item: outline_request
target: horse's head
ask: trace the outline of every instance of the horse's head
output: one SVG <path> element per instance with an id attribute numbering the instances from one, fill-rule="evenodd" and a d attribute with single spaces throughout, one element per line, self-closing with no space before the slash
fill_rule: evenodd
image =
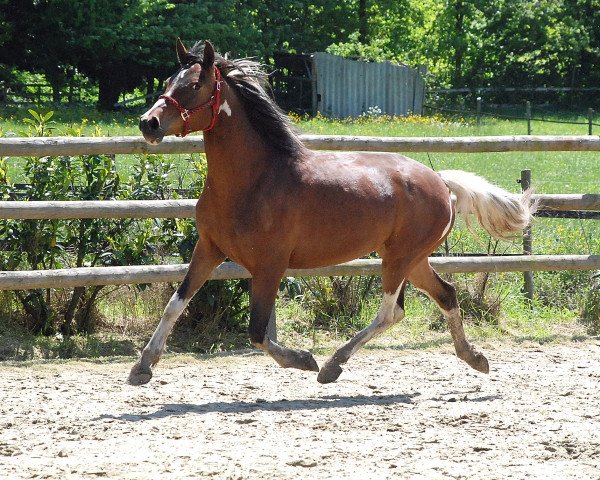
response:
<path id="1" fill-rule="evenodd" d="M 205 41 L 202 57 L 190 54 L 179 38 L 177 44 L 177 56 L 182 69 L 167 80 L 164 94 L 160 96 L 158 101 L 140 118 L 140 128 L 146 141 L 151 144 L 157 144 L 161 142 L 164 136 L 173 135 L 184 136 L 191 132 L 211 129 L 216 121 L 219 104 L 221 80 L 219 71 L 214 64 L 215 58 L 214 48 L 209 41 Z"/>

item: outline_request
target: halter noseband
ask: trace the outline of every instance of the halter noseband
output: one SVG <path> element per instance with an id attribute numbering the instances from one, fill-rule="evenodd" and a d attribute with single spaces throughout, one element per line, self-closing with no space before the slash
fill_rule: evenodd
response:
<path id="1" fill-rule="evenodd" d="M 186 109 L 176 100 L 172 96 L 166 95 L 159 96 L 159 99 L 164 99 L 169 104 L 173 105 L 179 112 L 184 122 L 184 129 L 178 136 L 184 137 L 190 133 L 189 122 L 191 115 L 198 111 L 213 107 L 212 108 L 211 119 L 209 125 L 201 130 L 205 132 L 210 130 L 214 127 L 217 118 L 221 92 L 221 75 L 219 70 L 215 65 L 215 76 L 216 80 L 214 89 L 212 95 L 208 101 L 197 106 L 191 109 Z"/>

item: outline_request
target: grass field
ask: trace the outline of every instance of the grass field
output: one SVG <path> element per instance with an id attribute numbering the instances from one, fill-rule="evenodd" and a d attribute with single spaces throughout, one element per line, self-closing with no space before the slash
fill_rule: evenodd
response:
<path id="1" fill-rule="evenodd" d="M 469 334 L 477 336 L 515 336 L 519 338 L 550 339 L 561 333 L 580 334 L 600 327 L 600 318 L 591 327 L 579 323 L 582 312 L 593 298 L 592 281 L 590 272 L 536 273 L 536 299 L 532 308 L 525 304 L 520 293 L 522 278 L 519 274 L 495 274 L 486 285 L 485 299 L 479 307 L 494 314 L 495 320 L 488 322 L 468 322 Z M 413 158 L 435 169 L 460 169 L 476 173 L 516 193 L 520 188 L 516 181 L 522 169 L 531 169 L 535 190 L 541 193 L 600 193 L 600 152 L 515 152 L 511 153 L 453 154 L 449 153 L 411 154 Z M 299 131 L 304 133 L 388 136 L 446 136 L 513 135 L 526 133 L 525 121 L 485 119 L 478 128 L 471 119 L 435 116 L 415 116 L 391 119 L 379 117 L 350 120 L 292 117 Z M 600 254 L 600 221 L 538 219 L 534 226 L 534 254 Z M 56 110 L 51 126 L 53 135 L 138 135 L 137 120 L 143 108 L 111 114 L 100 114 L 91 109 L 74 109 Z M 284 301 L 279 307 L 278 314 L 283 337 L 288 343 L 316 347 L 328 344 L 328 339 L 332 334 L 315 328 L 313 311 L 300 301 Z M 407 342 L 418 342 L 436 335 L 431 333 L 438 316 L 431 303 L 412 291 L 408 297 L 408 319 L 394 331 Z M 135 296 L 125 303 L 107 301 L 103 312 L 125 332 L 133 329 L 148 334 L 150 330 L 139 316 L 152 318 L 151 327 L 160 314 L 160 306 L 156 306 L 124 321 L 124 312 L 136 310 L 132 305 L 145 299 Z M 483 233 L 478 240 L 458 224 L 447 241 L 453 252 L 485 252 L 492 247 L 499 253 L 520 253 L 520 243 L 489 245 Z M 0 135 L 31 136 L 32 130 L 21 120 L 29 115 L 25 109 L 10 109 L 0 112 Z M 582 135 L 587 133 L 586 126 L 535 122 L 532 133 L 542 135 Z M 369 322 L 378 308 L 378 296 L 368 298 L 359 317 L 345 320 L 348 327 L 344 332 L 353 331 Z M 481 277 L 470 275 L 456 275 L 454 280 L 465 299 L 465 305 L 473 303 Z M 117 166 L 126 175 L 135 161 L 134 155 L 117 156 Z M 176 155 L 171 157 L 178 166 L 177 175 L 184 178 L 190 155 Z M 18 182 L 20 158 L 9 158 L 8 162 L 11 179 Z M 582 116 L 577 121 L 586 121 Z"/>
<path id="2" fill-rule="evenodd" d="M 512 153 L 459 154 L 443 153 L 428 154 L 414 153 L 409 155 L 436 169 L 459 168 L 480 174 L 506 188 L 514 189 L 521 170 L 525 168 L 531 168 L 536 190 L 542 193 L 563 193 L 592 192 L 598 188 L 598 162 L 600 154 L 596 152 L 527 152 Z M 299 131 L 305 133 L 386 136 L 450 136 L 511 135 L 527 133 L 525 121 L 484 118 L 480 127 L 474 126 L 474 119 L 448 118 L 436 115 L 429 117 L 414 116 L 394 119 L 379 117 L 352 120 L 327 120 L 323 118 L 293 117 Z M 80 108 L 56 109 L 50 125 L 52 135 L 92 136 L 140 135 L 137 125 L 139 116 L 143 108 L 116 113 L 99 113 L 92 109 Z M 6 108 L 0 114 L 0 135 L 10 135 L 23 136 L 32 134 L 33 129 L 23 122 L 23 118 L 30 117 L 26 109 Z M 582 125 L 535 122 L 532 133 L 542 135 L 582 135 L 587 133 L 587 127 Z M 119 156 L 118 164 L 123 171 L 127 171 L 134 161 L 133 156 Z M 173 155 L 173 160 L 184 169 L 190 155 Z M 585 117 L 569 117 L 570 121 L 585 122 Z M 9 163 L 11 167 L 17 167 L 19 160 L 15 158 Z M 46 113 L 47 109 L 39 109 L 41 113 Z"/>

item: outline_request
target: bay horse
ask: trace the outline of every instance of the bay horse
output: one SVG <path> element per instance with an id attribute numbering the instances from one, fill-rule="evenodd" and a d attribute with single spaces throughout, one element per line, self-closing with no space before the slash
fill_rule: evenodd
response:
<path id="1" fill-rule="evenodd" d="M 384 153 L 311 151 L 303 146 L 290 121 L 268 95 L 267 77 L 259 64 L 246 59 L 232 61 L 217 54 L 208 40 L 188 50 L 178 39 L 176 49 L 181 69 L 167 81 L 164 95 L 140 118 L 140 128 L 146 141 L 156 146 L 167 135 L 184 136 L 191 132 L 203 131 L 207 164 L 205 187 L 196 206 L 196 223 L 199 236 L 185 278 L 167 304 L 159 324 L 129 376 L 131 385 L 145 384 L 152 378 L 152 367 L 158 362 L 172 327 L 196 291 L 203 285 L 215 267 L 228 258 L 244 266 L 252 275 L 249 335 L 252 344 L 272 357 L 281 366 L 317 372 L 320 383 L 334 382 L 342 372 L 342 367 L 359 348 L 404 318 L 404 293 L 407 281 L 428 294 L 439 307 L 448 323 L 457 356 L 479 372 L 489 373 L 489 361 L 466 340 L 454 286 L 440 278 L 430 265 L 427 257 L 443 242 L 453 225 L 456 213 L 474 213 L 483 227 L 497 239 L 522 230 L 529 222 L 534 208 L 528 195 L 514 195 L 470 173 L 459 171 L 435 171 L 403 155 Z M 285 348 L 268 337 L 267 326 L 282 277 L 287 268 L 314 268 L 348 261 L 376 251 L 382 259 L 383 302 L 374 321 L 337 350 L 320 368 L 310 352 Z M 451 199 L 451 191 L 457 198 L 455 206 Z"/>

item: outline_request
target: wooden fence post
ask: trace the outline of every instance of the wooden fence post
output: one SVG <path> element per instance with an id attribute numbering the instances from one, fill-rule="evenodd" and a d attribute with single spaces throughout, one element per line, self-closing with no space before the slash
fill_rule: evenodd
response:
<path id="1" fill-rule="evenodd" d="M 588 108 L 588 135 L 592 136 L 593 126 L 593 117 L 594 111 L 592 108 Z"/>
<path id="2" fill-rule="evenodd" d="M 527 122 L 527 135 L 531 135 L 531 103 L 530 101 L 526 101 L 526 110 L 525 114 Z"/>
<path id="3" fill-rule="evenodd" d="M 534 288 L 533 272 L 529 271 L 523 272 L 524 284 L 523 290 L 526 298 L 530 303 L 533 300 Z M 523 232 L 523 253 L 526 255 L 532 255 L 532 232 L 531 225 L 528 225 Z M 521 176 L 520 180 L 522 191 L 525 191 L 531 187 L 531 170 L 527 169 L 521 171 Z"/>
<path id="4" fill-rule="evenodd" d="M 482 101 L 482 99 L 479 95 L 476 100 L 477 100 L 477 105 L 476 109 L 477 109 L 476 119 L 476 123 L 477 127 L 479 127 L 481 122 Z"/>

